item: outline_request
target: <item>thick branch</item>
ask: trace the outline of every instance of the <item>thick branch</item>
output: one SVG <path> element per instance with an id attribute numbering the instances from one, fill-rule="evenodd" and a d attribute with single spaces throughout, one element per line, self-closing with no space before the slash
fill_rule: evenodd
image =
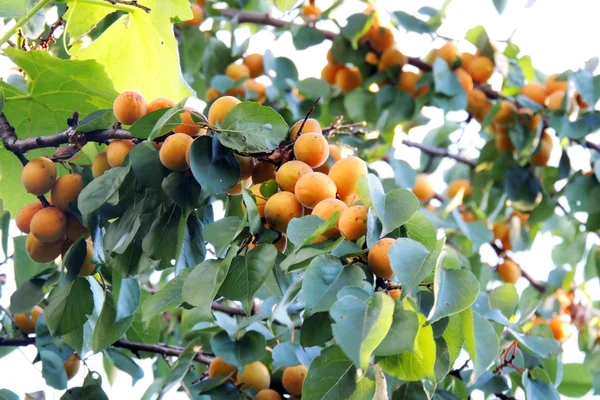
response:
<path id="1" fill-rule="evenodd" d="M 402 143 L 407 146 L 417 148 L 432 157 L 444 157 L 453 159 L 458 162 L 465 164 L 474 169 L 476 165 L 474 161 L 465 158 L 459 155 L 453 154 L 446 149 L 441 148 L 421 143 L 415 142 L 408 140 L 403 140 Z"/>

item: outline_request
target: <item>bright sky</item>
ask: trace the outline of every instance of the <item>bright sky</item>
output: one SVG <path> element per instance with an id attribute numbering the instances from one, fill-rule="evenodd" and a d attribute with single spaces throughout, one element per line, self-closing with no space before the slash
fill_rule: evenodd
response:
<path id="1" fill-rule="evenodd" d="M 441 36 L 452 39 L 461 39 L 469 28 L 480 24 L 484 25 L 493 40 L 502 41 L 513 35 L 513 41 L 520 46 L 522 52 L 531 56 L 535 67 L 546 74 L 580 68 L 584 61 L 594 56 L 600 56 L 600 47 L 596 44 L 600 34 L 600 26 L 597 22 L 597 17 L 600 13 L 600 2 L 596 0 L 510 0 L 503 15 L 499 16 L 493 6 L 491 0 L 453 0 L 447 11 L 447 18 L 439 32 Z M 60 398 L 62 393 L 47 387 L 41 376 L 39 363 L 34 366 L 29 362 L 35 358 L 35 348 L 31 346 L 16 351 L 0 360 L 0 388 L 10 389 L 23 398 L 25 393 L 45 390 L 47 399 Z M 325 53 L 331 44 L 326 43 L 306 50 L 298 51 L 293 48 L 291 34 L 283 35 L 274 43 L 274 35 L 265 31 L 252 36 L 249 51 L 261 53 L 269 49 L 277 56 L 285 56 L 296 62 L 301 78 L 320 75 L 320 71 L 325 64 Z M 103 375 L 105 391 L 111 399 L 124 398 L 139 399 L 152 381 L 151 364 L 147 359 L 139 362 L 145 372 L 145 377 L 132 388 L 129 376 L 120 372 L 111 386 L 105 376 L 100 355 L 94 355 L 88 359 L 88 366 Z M 545 278 L 552 265 L 551 254 L 552 239 L 548 236 L 538 236 L 531 252 L 517 255 L 516 259 L 534 277 Z M 396 38 L 401 50 L 411 56 L 423 56 L 440 42 L 432 43 L 430 37 L 410 33 L 398 32 Z M 382 11 L 399 9 L 412 13 L 424 6 L 440 7 L 443 1 L 414 1 L 380 0 L 376 3 Z M 13 266 L 9 264 L 0 267 L 0 273 L 7 273 L 9 283 L 3 287 L 3 296 L 0 300 L 1 305 L 8 308 L 10 296 L 15 289 L 14 285 Z M 354 0 L 347 0 L 334 16 L 343 20 L 346 16 L 364 10 L 364 4 Z M 575 336 L 565 346 L 564 362 L 581 362 L 582 357 L 577 348 Z M 441 115 L 432 113 L 433 122 L 420 132 L 411 132 L 411 138 L 420 139 L 430 128 L 440 124 Z M 414 165 L 419 156 L 415 149 L 400 149 L 401 156 Z M 85 374 L 81 372 L 68 383 L 70 387 L 81 385 Z M 7 75 L 7 65 L 0 56 L 0 76 Z M 588 162 L 582 153 L 572 155 L 584 166 Z M 327 8 L 332 2 L 317 0 L 317 4 L 323 9 Z M 242 29 L 238 31 L 240 40 L 248 36 L 249 30 Z M 172 392 L 166 398 L 175 399 L 187 397 Z M 334 29 L 331 24 L 320 23 L 319 28 Z M 435 183 L 437 189 L 444 189 L 439 178 Z M 220 38 L 226 41 L 228 35 L 224 33 Z M 465 45 L 464 50 L 471 49 L 470 45 Z M 581 267 L 577 275 L 581 276 Z"/>

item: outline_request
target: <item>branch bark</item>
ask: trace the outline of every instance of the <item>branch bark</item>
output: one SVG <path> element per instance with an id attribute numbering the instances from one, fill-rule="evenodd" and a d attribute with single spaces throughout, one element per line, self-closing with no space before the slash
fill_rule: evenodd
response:
<path id="1" fill-rule="evenodd" d="M 402 143 L 407 146 L 417 148 L 432 157 L 441 157 L 453 159 L 456 161 L 467 165 L 471 168 L 475 168 L 476 164 L 473 160 L 470 160 L 459 155 L 453 154 L 446 149 L 441 148 L 429 145 L 422 143 L 415 142 L 408 140 L 403 140 Z"/>

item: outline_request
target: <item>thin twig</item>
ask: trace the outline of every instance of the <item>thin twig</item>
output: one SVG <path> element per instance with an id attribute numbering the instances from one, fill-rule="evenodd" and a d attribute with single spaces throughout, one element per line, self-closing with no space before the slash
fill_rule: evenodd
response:
<path id="1" fill-rule="evenodd" d="M 402 143 L 407 146 L 417 148 L 432 157 L 443 157 L 453 159 L 458 162 L 462 163 L 469 166 L 471 168 L 475 168 L 476 164 L 473 160 L 467 159 L 459 155 L 450 153 L 447 149 L 445 149 L 429 145 L 408 140 L 403 140 Z"/>
<path id="2" fill-rule="evenodd" d="M 113 5 L 115 5 L 119 4 L 138 8 L 146 12 L 146 13 L 150 13 L 151 9 L 148 7 L 139 4 L 137 0 L 103 0 Z"/>

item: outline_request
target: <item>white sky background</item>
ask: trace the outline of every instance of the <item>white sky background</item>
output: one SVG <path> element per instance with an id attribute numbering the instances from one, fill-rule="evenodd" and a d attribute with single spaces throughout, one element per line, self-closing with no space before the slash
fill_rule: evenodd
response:
<path id="1" fill-rule="evenodd" d="M 492 0 L 453 0 L 447 11 L 447 17 L 439 32 L 441 36 L 453 39 L 462 39 L 468 29 L 479 24 L 484 25 L 492 40 L 502 41 L 508 39 L 512 33 L 513 42 L 520 46 L 522 53 L 531 55 L 534 67 L 546 74 L 583 67 L 583 62 L 594 56 L 600 56 L 600 47 L 597 43 L 600 36 L 600 25 L 596 22 L 600 11 L 600 0 L 537 0 L 529 9 L 524 6 L 532 0 L 509 0 L 504 14 L 499 16 L 492 4 Z M 34 366 L 30 362 L 36 355 L 35 347 L 31 346 L 16 351 L 0 360 L 0 388 L 10 389 L 23 398 L 25 393 L 45 390 L 47 399 L 61 398 L 62 393 L 46 386 L 40 372 L 40 363 Z M 319 77 L 322 67 L 326 64 L 325 53 L 330 47 L 329 42 L 301 51 L 293 49 L 291 34 L 284 35 L 274 42 L 274 35 L 268 32 L 259 32 L 252 37 L 249 52 L 263 53 L 268 48 L 277 56 L 286 56 L 296 63 L 301 79 L 312 76 Z M 105 391 L 111 399 L 140 398 L 152 381 L 151 362 L 147 360 L 138 361 L 144 370 L 146 376 L 131 388 L 131 378 L 123 373 L 117 374 L 115 382 L 110 386 L 102 368 L 102 359 L 99 354 L 88 359 L 88 366 L 103 375 Z M 548 235 L 538 235 L 531 252 L 518 254 L 515 258 L 532 276 L 544 280 L 553 265 L 551 258 L 551 247 L 557 243 Z M 437 47 L 441 41 L 432 42 L 429 36 L 396 31 L 399 48 L 408 56 L 424 56 L 433 47 Z M 399 9 L 414 14 L 422 6 L 440 7 L 443 1 L 422 1 L 377 0 L 380 11 Z M 12 264 L 0 266 L 0 273 L 7 273 L 8 283 L 4 287 L 0 304 L 8 308 L 10 296 L 15 289 Z M 341 20 L 349 15 L 364 10 L 364 4 L 354 0 L 349 0 L 333 15 Z M 582 362 L 575 335 L 565 346 L 564 362 Z M 433 111 L 428 116 L 433 119 L 426 129 L 411 131 L 411 139 L 420 140 L 429 129 L 441 125 L 441 113 Z M 415 149 L 401 148 L 396 154 L 416 166 L 419 152 Z M 572 155 L 571 160 L 577 162 L 576 168 L 589 167 L 589 157 L 582 151 Z M 85 369 L 82 365 L 81 373 L 69 382 L 69 387 L 82 385 Z M 0 75 L 5 76 L 8 71 L 5 57 L 0 57 Z M 436 173 L 434 184 L 440 192 L 445 188 L 441 178 Z M 242 40 L 250 34 L 248 29 L 240 29 L 236 34 Z M 184 395 L 171 392 L 167 399 L 186 399 Z M 327 8 L 332 2 L 317 0 L 317 4 L 323 9 Z M 334 24 L 319 23 L 318 27 L 325 29 L 335 29 Z M 228 40 L 228 32 L 223 32 L 218 36 L 223 40 Z M 474 50 L 470 44 L 462 46 L 465 50 Z M 558 154 L 553 154 L 553 161 L 557 161 Z M 501 83 L 496 76 L 495 84 Z"/>

